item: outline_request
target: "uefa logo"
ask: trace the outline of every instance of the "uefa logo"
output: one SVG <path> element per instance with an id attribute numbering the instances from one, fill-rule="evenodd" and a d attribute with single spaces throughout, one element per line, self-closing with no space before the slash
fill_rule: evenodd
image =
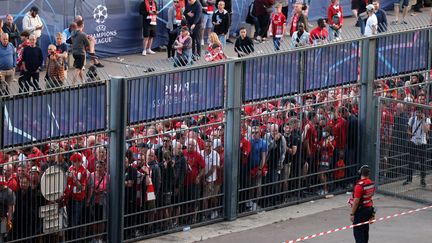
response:
<path id="1" fill-rule="evenodd" d="M 93 16 L 96 23 L 101 24 L 105 23 L 106 19 L 108 18 L 108 14 L 107 7 L 102 5 L 98 5 L 93 11 Z"/>

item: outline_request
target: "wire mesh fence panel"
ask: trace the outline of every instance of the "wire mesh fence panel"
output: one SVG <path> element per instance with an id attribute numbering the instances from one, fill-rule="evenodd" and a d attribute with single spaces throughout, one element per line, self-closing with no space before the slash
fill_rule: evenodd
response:
<path id="1" fill-rule="evenodd" d="M 378 120 L 379 136 L 379 172 L 378 177 L 380 184 L 379 189 L 383 192 L 416 201 L 431 203 L 432 201 L 432 194 L 430 191 L 430 185 L 432 182 L 428 176 L 432 168 L 432 153 L 431 126 L 432 106 L 427 103 L 427 95 L 421 92 L 415 97 L 414 103 L 396 99 L 382 98 L 379 99 L 379 113 L 380 119 Z"/>
<path id="2" fill-rule="evenodd" d="M 360 98 L 357 83 L 328 89 L 321 89 L 314 92 L 277 99 L 245 104 L 243 110 L 241 137 L 241 160 L 239 166 L 239 192 L 238 209 L 240 214 L 259 211 L 265 208 L 278 207 L 316 198 L 321 198 L 336 193 L 340 193 L 350 189 L 356 177 L 355 171 L 358 166 L 358 106 Z"/>
<path id="3" fill-rule="evenodd" d="M 127 130 L 127 150 L 125 158 L 126 173 L 125 178 L 125 225 L 124 236 L 127 241 L 151 237 L 158 234 L 180 230 L 191 225 L 203 224 L 223 219 L 223 176 L 224 154 L 223 145 L 225 124 L 223 120 L 224 115 L 223 111 L 210 111 L 190 116 L 161 120 L 143 124 L 137 124 Z"/>
<path id="4" fill-rule="evenodd" d="M 69 137 L 38 144 L 21 147 L 16 146 L 2 151 L 0 155 L 2 175 L 0 176 L 3 207 L 1 212 L 2 222 L 2 236 L 9 242 L 66 242 L 106 240 L 106 227 L 108 215 L 107 200 L 109 193 L 109 168 L 107 168 L 107 148 L 108 138 L 105 132 L 89 133 L 75 137 Z"/>

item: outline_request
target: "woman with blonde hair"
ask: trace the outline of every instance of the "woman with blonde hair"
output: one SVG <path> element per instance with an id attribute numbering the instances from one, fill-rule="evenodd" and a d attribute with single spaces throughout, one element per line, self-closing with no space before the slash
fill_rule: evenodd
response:
<path id="1" fill-rule="evenodd" d="M 207 53 L 205 56 L 205 60 L 209 62 L 222 60 L 225 59 L 226 59 L 226 55 L 223 52 L 222 45 L 219 39 L 217 34 L 214 32 L 212 32 L 209 37 L 210 42 L 207 48 Z"/>

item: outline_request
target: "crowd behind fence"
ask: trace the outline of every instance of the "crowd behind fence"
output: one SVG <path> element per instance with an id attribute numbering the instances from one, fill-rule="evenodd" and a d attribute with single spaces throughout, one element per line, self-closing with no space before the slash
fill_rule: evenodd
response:
<path id="1" fill-rule="evenodd" d="M 2 128 L 0 158 L 3 170 L 0 179 L 5 206 L 16 206 L 1 214 L 7 229 L 5 239 L 12 242 L 107 241 L 110 236 L 108 216 L 112 214 L 114 202 L 119 202 L 122 220 L 113 218 L 124 240 L 130 241 L 175 231 L 191 225 L 201 225 L 266 209 L 288 205 L 350 190 L 357 176 L 356 172 L 362 158 L 360 147 L 365 145 L 359 134 L 365 114 L 361 114 L 364 97 L 361 72 L 360 57 L 377 64 L 380 43 L 372 56 L 361 56 L 365 48 L 387 36 L 278 53 L 252 59 L 236 60 L 200 67 L 190 67 L 161 74 L 157 73 L 120 80 L 126 88 L 127 95 L 123 98 L 110 80 L 70 88 L 46 91 L 27 96 L 10 96 L 1 98 Z M 390 72 L 382 71 L 388 78 L 378 79 L 381 74 L 376 73 L 375 90 L 376 94 L 409 102 L 420 102 L 424 94 L 425 102 L 430 102 L 430 73 L 405 74 L 430 68 L 430 30 L 416 30 L 414 34 L 426 36 L 419 42 L 410 46 L 428 51 L 418 57 L 426 64 L 398 66 Z M 113 133 L 120 134 L 123 130 L 112 130 L 112 115 L 125 116 L 125 139 L 120 141 L 125 151 L 114 164 L 113 155 L 117 152 L 111 145 L 119 142 L 112 139 Z M 125 181 L 119 186 L 109 178 L 117 178 L 120 172 Z M 398 43 L 409 41 L 411 34 L 401 33 Z M 115 110 L 113 100 L 126 105 L 124 111 Z M 389 150 L 395 144 L 381 142 L 383 150 Z M 392 162 L 385 170 L 393 171 L 399 172 Z M 386 46 L 387 50 L 400 48 L 394 44 Z M 63 101 L 68 101 L 71 107 L 65 107 Z M 399 54 L 384 54 L 391 57 Z"/>

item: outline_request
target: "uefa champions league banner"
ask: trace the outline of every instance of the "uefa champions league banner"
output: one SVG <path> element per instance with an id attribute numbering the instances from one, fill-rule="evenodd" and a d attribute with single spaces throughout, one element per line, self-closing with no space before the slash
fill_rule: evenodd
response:
<path id="1" fill-rule="evenodd" d="M 359 55 L 359 42 L 352 42 L 350 43 L 319 47 L 307 50 L 306 53 L 305 79 L 304 90 L 307 91 L 341 85 L 357 81 L 358 79 Z"/>
<path id="2" fill-rule="evenodd" d="M 3 146 L 6 147 L 16 145 L 22 145 L 33 142 L 38 142 L 50 139 L 60 138 L 83 133 L 87 133 L 102 130 L 106 128 L 106 111 L 107 107 L 106 94 L 106 84 L 100 84 L 87 87 L 82 87 L 78 89 L 67 90 L 38 95 L 3 100 L 4 108 L 3 117 L 4 119 L 3 136 Z"/>
<path id="3" fill-rule="evenodd" d="M 300 52 L 293 52 L 285 54 L 274 56 L 259 57 L 252 59 L 246 61 L 245 70 L 245 100 L 246 102 L 277 97 L 297 93 L 299 92 L 299 88 Z"/>
<path id="4" fill-rule="evenodd" d="M 96 48 L 97 55 L 101 57 L 115 56 L 138 53 L 142 50 L 142 18 L 139 14 L 139 6 L 142 0 L 43 0 L 14 1 L 2 1 L 2 6 L 0 9 L 0 18 L 4 18 L 9 13 L 13 15 L 20 30 L 21 28 L 22 19 L 32 6 L 36 6 L 40 9 L 39 14 L 44 24 L 42 39 L 42 48 L 45 50 L 49 44 L 54 42 L 55 33 L 63 31 L 73 21 L 75 14 L 80 14 L 84 16 L 86 26 L 85 31 L 96 38 L 97 43 Z M 157 36 L 154 41 L 154 47 L 167 44 L 167 31 L 166 26 L 168 9 L 172 4 L 172 0 L 157 0 L 159 13 L 157 27 Z M 233 10 L 231 33 L 236 34 L 238 30 L 244 23 L 251 0 L 231 0 Z M 304 0 L 310 2 L 309 16 L 309 20 L 313 21 L 319 18 L 327 16 L 327 10 L 330 0 Z M 351 16 L 350 6 L 352 0 L 341 0 L 341 4 L 344 10 L 344 16 Z M 392 8 L 394 0 L 382 0 L 381 5 L 385 8 Z M 293 4 L 289 4 L 289 11 L 291 14 Z M 296 0 L 290 0 L 291 3 Z"/>
<path id="5" fill-rule="evenodd" d="M 134 124 L 164 118 L 179 116 L 180 115 L 213 110 L 224 107 L 224 88 L 225 72 L 224 65 L 220 65 L 215 67 L 203 68 L 154 76 L 146 77 L 128 81 L 128 124 Z"/>
<path id="6" fill-rule="evenodd" d="M 429 47 L 430 40 L 428 31 L 417 31 L 415 32 L 403 33 L 403 34 L 387 36 L 378 38 L 376 56 L 377 60 L 376 73 L 377 78 L 380 78 L 393 75 L 393 76 L 410 72 L 423 70 L 427 69 L 427 65 L 428 55 L 427 51 Z"/>

